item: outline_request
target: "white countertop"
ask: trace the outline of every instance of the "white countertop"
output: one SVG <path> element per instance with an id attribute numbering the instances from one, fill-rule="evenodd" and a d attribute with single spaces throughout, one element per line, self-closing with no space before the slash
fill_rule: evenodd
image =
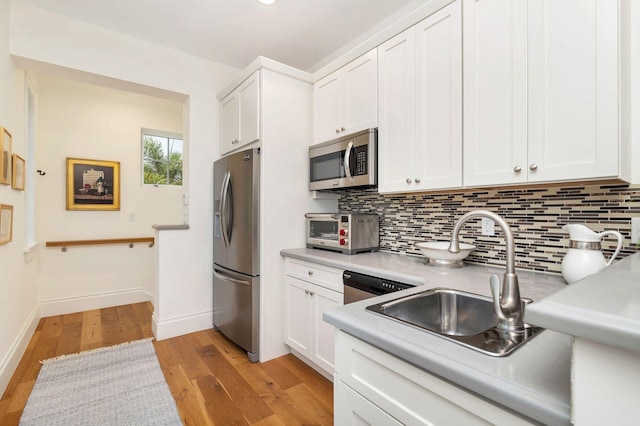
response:
<path id="1" fill-rule="evenodd" d="M 621 260 L 593 275 L 587 277 L 540 301 L 527 307 L 526 320 L 530 323 L 566 334 L 590 340 L 602 344 L 640 353 L 640 252 Z"/>
<path id="2" fill-rule="evenodd" d="M 343 306 L 326 312 L 323 319 L 344 331 L 421 368 L 525 416 L 545 424 L 570 424 L 570 368 L 571 348 L 570 337 L 547 329 L 507 357 L 493 357 L 470 349 L 440 337 L 365 311 L 366 306 L 435 287 L 448 287 L 489 296 L 489 276 L 496 273 L 502 278 L 503 269 L 471 265 L 458 269 L 445 269 L 423 264 L 422 258 L 381 252 L 359 254 L 350 256 L 316 249 L 281 250 L 281 255 L 413 284 L 419 287 Z M 558 275 L 521 271 L 517 271 L 520 283 L 521 295 L 539 301 L 567 287 L 563 279 Z"/>

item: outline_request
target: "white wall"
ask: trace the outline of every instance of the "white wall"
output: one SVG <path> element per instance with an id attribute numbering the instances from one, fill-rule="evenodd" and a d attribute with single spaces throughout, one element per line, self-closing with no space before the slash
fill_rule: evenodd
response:
<path id="1" fill-rule="evenodd" d="M 13 241 L 0 246 L 0 318 L 0 394 L 4 390 L 26 346 L 37 323 L 38 316 L 37 307 L 37 288 L 35 276 L 37 269 L 37 260 L 23 253 L 26 245 L 25 222 L 25 192 L 13 190 L 10 186 L 0 185 L 0 204 L 13 205 L 14 220 L 13 225 Z M 9 48 L 9 0 L 0 0 L 0 126 L 8 128 L 13 137 L 13 153 L 26 157 L 24 136 L 25 132 L 24 111 L 24 72 L 14 66 L 8 54 Z M 31 177 L 27 177 L 26 185 L 32 185 Z"/>
<path id="2" fill-rule="evenodd" d="M 36 145 L 36 167 L 45 171 L 46 176 L 36 176 L 37 189 L 36 234 L 40 241 L 51 241 L 154 236 L 152 224 L 182 223 L 182 188 L 141 185 L 141 127 L 182 134 L 182 103 L 41 74 L 37 78 L 39 105 L 39 138 Z M 99 307 L 91 304 L 77 305 L 82 298 L 118 293 L 137 293 L 135 299 L 149 299 L 153 293 L 153 275 L 154 261 L 153 250 L 144 244 L 137 244 L 131 249 L 125 245 L 80 247 L 70 248 L 65 254 L 58 248 L 46 248 L 40 245 L 40 300 L 47 306 L 42 315 L 73 312 Z M 121 166 L 120 211 L 66 211 L 66 157 L 119 161 Z"/>
<path id="3" fill-rule="evenodd" d="M 160 328 L 166 323 L 171 323 L 174 328 L 181 318 L 188 318 L 194 313 L 211 312 L 212 206 L 212 162 L 219 157 L 219 112 L 216 94 L 238 74 L 239 70 L 100 28 L 18 2 L 11 1 L 10 52 L 18 65 L 29 70 L 96 82 L 145 94 L 177 100 L 184 100 L 183 119 L 183 136 L 187 145 L 185 150 L 184 189 L 190 202 L 187 213 L 189 229 L 171 236 L 171 246 L 163 247 L 159 261 L 171 265 L 180 275 L 181 280 L 165 280 L 160 276 L 162 286 L 181 288 L 166 314 L 156 306 L 154 321 Z M 95 275 L 77 277 L 74 287 L 64 294 L 70 294 L 90 278 L 105 273 L 97 251 L 91 253 Z M 127 224 L 129 212 L 138 207 L 123 204 L 120 214 Z M 108 147 L 98 147 L 92 157 L 109 154 Z M 186 323 L 181 332 L 195 331 L 191 324 Z M 64 165 L 59 163 L 51 172 L 59 174 Z M 85 227 L 81 218 L 73 221 L 74 226 Z M 65 218 L 78 212 L 61 212 Z M 72 262 L 67 260 L 71 272 Z M 44 295 L 49 290 L 43 288 Z"/>

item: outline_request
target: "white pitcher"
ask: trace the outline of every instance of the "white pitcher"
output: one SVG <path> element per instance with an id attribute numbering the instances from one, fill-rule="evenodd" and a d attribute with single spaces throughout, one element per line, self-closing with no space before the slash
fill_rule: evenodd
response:
<path id="1" fill-rule="evenodd" d="M 570 238 L 570 247 L 562 262 L 562 273 L 566 281 L 570 284 L 575 282 L 589 275 L 593 274 L 610 265 L 618 254 L 622 247 L 623 241 L 623 237 L 618 231 L 605 231 L 598 234 L 582 224 L 566 224 L 561 228 L 569 232 Z M 617 247 L 612 257 L 607 262 L 601 250 L 601 239 L 607 235 L 615 235 L 618 239 Z"/>

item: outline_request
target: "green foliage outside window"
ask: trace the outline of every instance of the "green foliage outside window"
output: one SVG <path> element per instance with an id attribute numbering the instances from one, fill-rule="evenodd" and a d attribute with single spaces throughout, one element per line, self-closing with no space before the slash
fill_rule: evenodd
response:
<path id="1" fill-rule="evenodd" d="M 145 134 L 143 136 L 143 151 L 144 183 L 156 185 L 169 185 L 182 186 L 183 140 L 164 136 Z"/>

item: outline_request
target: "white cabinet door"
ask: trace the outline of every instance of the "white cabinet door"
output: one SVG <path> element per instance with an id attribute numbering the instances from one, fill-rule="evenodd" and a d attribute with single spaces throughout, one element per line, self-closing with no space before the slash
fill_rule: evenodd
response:
<path id="1" fill-rule="evenodd" d="M 250 77 L 238 88 L 239 106 L 239 147 L 256 141 L 259 139 L 260 129 L 259 104 L 259 72 L 256 72 Z"/>
<path id="2" fill-rule="evenodd" d="M 461 2 L 457 1 L 430 16 L 415 26 L 416 49 L 416 135 L 414 181 L 418 190 L 426 189 L 462 187 L 462 35 Z"/>
<path id="3" fill-rule="evenodd" d="M 239 105 L 237 92 L 233 92 L 221 101 L 222 129 L 222 152 L 224 153 L 234 149 L 237 140 L 239 140 L 239 111 L 238 107 Z"/>
<path id="4" fill-rule="evenodd" d="M 462 124 L 461 13 L 460 2 L 456 1 L 378 47 L 379 67 L 379 165 L 378 186 L 381 193 L 421 191 L 462 186 Z"/>
<path id="5" fill-rule="evenodd" d="M 325 311 L 343 304 L 343 294 L 337 291 L 331 290 L 288 275 L 285 278 L 285 341 L 291 348 L 310 360 L 316 365 L 332 375 L 334 370 L 335 327 L 323 321 L 323 315 Z M 288 273 L 292 273 L 291 266 L 296 266 L 298 261 L 288 263 Z M 308 276 L 315 278 L 315 273 Z"/>
<path id="6" fill-rule="evenodd" d="M 342 116 L 341 105 L 341 98 L 340 94 L 341 90 L 339 77 L 340 71 L 337 71 L 320 80 L 314 84 L 314 141 L 319 142 L 329 140 L 337 137 L 340 133 L 339 117 Z"/>
<path id="7" fill-rule="evenodd" d="M 472 186 L 527 182 L 527 51 L 526 0 L 466 0 L 463 7 L 464 75 L 464 186 Z"/>
<path id="8" fill-rule="evenodd" d="M 611 178 L 619 176 L 619 113 L 618 2 L 602 0 L 584 1 L 469 0 L 464 3 L 464 186 L 494 185 L 532 182 Z"/>
<path id="9" fill-rule="evenodd" d="M 318 143 L 366 129 L 377 127 L 377 50 L 373 49 L 335 72 L 323 78 L 314 84 L 314 142 Z"/>
<path id="10" fill-rule="evenodd" d="M 618 129 L 619 108 L 618 89 L 619 85 L 618 68 L 618 1 L 594 0 L 586 2 L 582 0 L 548 1 L 528 1 L 528 161 L 529 181 L 538 181 L 614 177 L 618 175 L 619 140 Z"/>
<path id="11" fill-rule="evenodd" d="M 343 305 L 343 294 L 314 285 L 311 296 L 314 316 L 313 324 L 314 330 L 313 335 L 315 339 L 311 358 L 314 362 L 327 371 L 333 373 L 335 366 L 335 327 L 323 321 L 323 315 L 325 311 Z"/>
<path id="12" fill-rule="evenodd" d="M 415 141 L 415 39 L 413 31 L 407 30 L 384 43 L 378 47 L 379 73 L 379 117 L 378 140 L 378 187 L 380 193 L 407 191 L 413 188 L 409 176 L 413 171 L 413 157 Z"/>
<path id="13" fill-rule="evenodd" d="M 377 127 L 377 115 L 378 111 L 377 104 L 377 50 L 374 49 L 348 64 L 342 70 L 343 89 L 342 90 L 343 98 L 343 123 L 340 123 L 340 128 L 345 127 L 341 134 L 347 135 L 353 133 L 363 130 Z"/>
<path id="14" fill-rule="evenodd" d="M 259 83 L 259 71 L 256 71 L 236 89 L 221 101 L 222 149 L 222 154 L 232 151 L 256 141 L 260 139 L 260 122 L 259 99 L 260 90 Z"/>
<path id="15" fill-rule="evenodd" d="M 285 341 L 290 347 L 299 352 L 306 355 L 310 353 L 313 340 L 312 334 L 313 330 L 312 323 L 314 319 L 309 296 L 312 285 L 304 281 L 291 277 L 285 276 Z"/>

